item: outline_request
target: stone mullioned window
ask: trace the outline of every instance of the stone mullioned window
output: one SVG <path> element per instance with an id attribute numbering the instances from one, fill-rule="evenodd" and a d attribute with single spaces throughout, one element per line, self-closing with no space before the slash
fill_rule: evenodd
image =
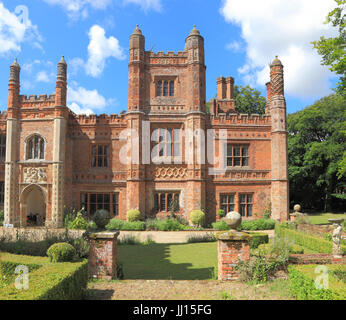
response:
<path id="1" fill-rule="evenodd" d="M 154 196 L 154 207 L 155 213 L 164 212 L 171 212 L 169 211 L 178 212 L 179 210 L 179 196 L 180 196 L 178 192 L 156 192 Z"/>
<path id="2" fill-rule="evenodd" d="M 91 150 L 91 154 L 92 158 L 91 165 L 93 167 L 108 167 L 108 154 L 109 146 L 107 145 L 93 145 Z"/>
<path id="3" fill-rule="evenodd" d="M 166 80 L 165 81 L 161 80 L 158 80 L 156 84 L 156 96 L 174 96 L 174 92 L 175 90 L 174 85 L 174 81 L 170 81 Z"/>
<path id="4" fill-rule="evenodd" d="M 112 216 L 119 216 L 119 193 L 81 193 L 81 210 L 83 207 L 90 217 L 99 209 L 104 209 L 108 211 Z"/>
<path id="5" fill-rule="evenodd" d="M 238 145 L 228 144 L 227 147 L 227 151 L 226 155 L 227 161 L 227 167 L 238 167 L 249 166 L 249 146 L 247 145 Z"/>
<path id="6" fill-rule="evenodd" d="M 40 136 L 35 134 L 28 139 L 26 143 L 26 159 L 29 160 L 42 160 L 44 159 L 45 147 L 45 143 L 44 139 Z"/>

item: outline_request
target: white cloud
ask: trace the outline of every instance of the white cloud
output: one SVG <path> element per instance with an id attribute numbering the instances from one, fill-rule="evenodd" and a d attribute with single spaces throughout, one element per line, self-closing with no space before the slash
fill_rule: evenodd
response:
<path id="1" fill-rule="evenodd" d="M 226 49 L 237 53 L 238 52 L 239 52 L 243 49 L 241 43 L 237 41 L 233 41 L 231 42 L 226 45 Z"/>
<path id="2" fill-rule="evenodd" d="M 96 113 L 92 110 L 88 108 L 81 108 L 77 103 L 73 102 L 71 103 L 70 103 L 69 107 L 74 113 L 79 114 L 83 114 L 87 115 L 94 114 Z"/>
<path id="3" fill-rule="evenodd" d="M 237 71 L 247 80 L 263 86 L 269 79 L 269 70 L 268 65 L 277 54 L 284 65 L 285 75 L 285 89 L 288 95 L 300 97 L 319 97 L 329 93 L 328 80 L 332 75 L 326 66 L 320 64 L 321 58 L 313 48 L 311 41 L 318 40 L 322 34 L 327 37 L 335 35 L 337 31 L 329 25 L 324 24 L 327 15 L 336 5 L 335 0 L 268 0 L 264 1 L 250 0 L 224 0 L 220 11 L 226 21 L 241 26 L 242 37 L 246 43 L 246 56 L 247 60 L 244 66 Z"/>
<path id="4" fill-rule="evenodd" d="M 147 11 L 151 9 L 158 11 L 161 11 L 162 7 L 161 2 L 161 0 L 124 0 L 124 2 L 125 4 L 130 3 L 136 4 L 140 6 L 144 11 Z"/>
<path id="5" fill-rule="evenodd" d="M 43 82 L 48 83 L 53 81 L 54 79 L 54 74 L 49 74 L 45 71 L 41 71 L 37 73 L 36 80 L 38 82 Z"/>
<path id="6" fill-rule="evenodd" d="M 42 42 L 42 38 L 38 31 L 37 26 L 33 25 L 29 18 L 29 12 L 27 7 L 22 5 L 21 6 L 17 6 L 14 13 L 10 12 L 7 8 L 6 9 L 1 1 L 0 4 L 0 55 L 5 54 L 12 51 L 21 51 L 21 42 L 28 41 L 35 47 L 42 49 L 40 42 Z"/>
<path id="7" fill-rule="evenodd" d="M 111 57 L 121 60 L 125 59 L 126 57 L 123 51 L 123 48 L 119 44 L 119 40 L 112 36 L 111 35 L 108 39 L 105 35 L 105 30 L 98 25 L 95 25 L 90 28 L 89 37 L 90 41 L 88 47 L 88 60 L 85 67 L 86 69 L 86 73 L 91 76 L 96 77 L 100 76 L 104 69 L 105 65 L 107 59 Z"/>
<path id="8" fill-rule="evenodd" d="M 99 111 L 103 110 L 107 106 L 115 104 L 115 99 L 107 99 L 100 94 L 96 89 L 92 90 L 88 90 L 83 87 L 77 85 L 77 83 L 73 82 L 73 87 L 68 86 L 67 95 L 67 102 L 72 111 L 79 114 L 83 113 L 86 114 L 97 113 L 93 111 L 95 109 Z"/>
<path id="9" fill-rule="evenodd" d="M 107 8 L 112 2 L 112 0 L 43 0 L 47 3 L 51 5 L 58 5 L 64 9 L 67 13 L 70 18 L 74 19 L 78 19 L 79 17 L 86 18 L 88 15 L 88 10 L 90 6 L 93 9 L 103 10 Z"/>

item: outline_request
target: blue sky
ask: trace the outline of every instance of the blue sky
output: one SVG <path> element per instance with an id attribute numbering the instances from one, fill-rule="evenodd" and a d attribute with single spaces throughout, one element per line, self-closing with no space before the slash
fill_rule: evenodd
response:
<path id="1" fill-rule="evenodd" d="M 265 94 L 264 83 L 269 80 L 268 63 L 278 54 L 285 67 L 285 85 L 288 114 L 297 111 L 330 93 L 337 79 L 326 67 L 320 65 L 320 57 L 312 48 L 311 41 L 318 40 L 321 35 L 330 36 L 337 34 L 335 29 L 323 23 L 329 11 L 336 6 L 334 0 L 269 0 L 263 1 L 247 0 L 59 0 L 0 0 L 0 110 L 7 109 L 7 91 L 9 67 L 16 56 L 21 67 L 21 94 L 52 94 L 55 90 L 56 65 L 63 54 L 68 64 L 69 106 L 77 113 L 119 113 L 127 108 L 128 72 L 128 53 L 129 37 L 138 23 L 146 39 L 146 49 L 156 51 L 183 51 L 185 39 L 195 23 L 204 38 L 207 70 L 207 100 L 216 94 L 216 78 L 221 75 L 234 77 L 236 84 L 243 85 L 249 84 Z"/>

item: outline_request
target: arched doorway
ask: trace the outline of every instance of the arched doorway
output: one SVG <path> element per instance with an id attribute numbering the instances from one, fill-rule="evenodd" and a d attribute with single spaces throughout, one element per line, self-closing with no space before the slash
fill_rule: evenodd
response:
<path id="1" fill-rule="evenodd" d="M 40 186 L 36 185 L 30 185 L 23 190 L 21 198 L 21 217 L 22 225 L 27 226 L 44 226 L 46 218 L 46 196 L 44 190 Z"/>

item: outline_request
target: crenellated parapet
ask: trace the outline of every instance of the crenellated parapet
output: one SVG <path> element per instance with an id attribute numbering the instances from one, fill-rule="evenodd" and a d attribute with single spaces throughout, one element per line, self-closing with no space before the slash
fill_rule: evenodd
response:
<path id="1" fill-rule="evenodd" d="M 266 114 L 265 115 L 253 114 L 250 115 L 246 114 L 220 114 L 216 115 L 209 115 L 209 117 L 211 125 L 218 125 L 222 124 L 238 125 L 236 124 L 245 125 L 259 125 L 270 126 L 271 124 L 271 116 Z"/>
<path id="2" fill-rule="evenodd" d="M 146 51 L 145 54 L 146 60 L 145 60 L 147 64 L 154 65 L 183 65 L 187 63 L 188 54 L 184 51 L 180 51 L 176 53 L 172 51 L 168 51 L 167 53 L 160 51 L 156 53 L 155 53 L 151 51 Z"/>
<path id="3" fill-rule="evenodd" d="M 113 125 L 126 126 L 126 123 L 125 114 L 109 114 L 111 115 L 102 114 L 98 115 L 94 114 L 89 115 L 81 114 L 76 114 L 70 110 L 69 119 L 70 123 L 72 123 L 78 125 Z"/>
<path id="4" fill-rule="evenodd" d="M 40 109 L 44 107 L 54 107 L 55 103 L 55 94 L 50 94 L 52 95 L 47 96 L 47 94 L 43 94 L 38 96 L 36 95 L 28 95 L 30 96 L 24 95 L 20 95 L 19 98 L 19 102 L 21 107 L 24 108 L 36 108 Z"/>

